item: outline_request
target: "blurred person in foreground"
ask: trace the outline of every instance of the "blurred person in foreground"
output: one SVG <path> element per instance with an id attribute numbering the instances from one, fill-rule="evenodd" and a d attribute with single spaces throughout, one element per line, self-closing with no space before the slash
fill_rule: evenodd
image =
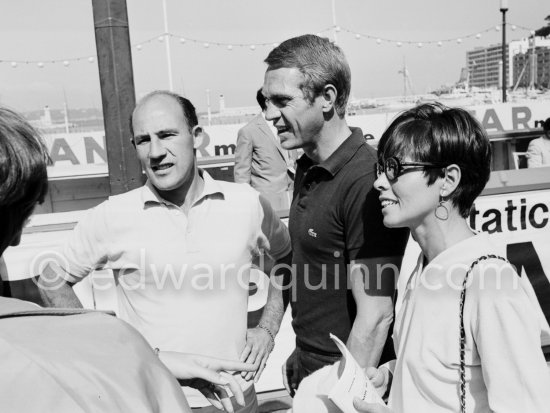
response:
<path id="1" fill-rule="evenodd" d="M 241 359 L 256 364 L 255 382 L 259 379 L 268 357 L 274 346 L 274 334 L 261 320 L 257 326 L 247 329 L 249 284 L 252 261 L 266 253 L 277 263 L 290 261 L 290 241 L 287 229 L 265 199 L 249 186 L 215 180 L 197 165 L 196 149 L 202 144 L 202 129 L 199 125 L 195 109 L 189 100 L 169 91 L 153 91 L 138 101 L 131 118 L 132 131 L 136 154 L 147 177 L 145 185 L 125 193 L 116 195 L 89 211 L 77 225 L 65 244 L 59 265 L 51 265 L 42 272 L 39 283 L 41 296 L 52 307 L 82 307 L 72 287 L 98 268 L 111 268 L 115 279 L 119 316 L 139 330 L 152 346 L 160 349 L 228 359 Z M 203 413 L 214 411 L 208 399 L 212 395 L 209 388 L 198 389 L 183 387 L 189 404 Z M 243 377 L 235 376 L 244 391 L 246 407 L 234 407 L 240 412 L 255 412 L 258 408 L 252 373 Z M 269 296 L 263 313 L 268 314 L 273 310 Z"/>
<path id="2" fill-rule="evenodd" d="M 392 300 L 397 269 L 401 261 L 409 231 L 384 228 L 377 190 L 373 188 L 376 151 L 366 143 L 360 128 L 349 128 L 345 116 L 351 85 L 351 72 L 343 51 L 328 39 L 313 35 L 304 35 L 286 40 L 270 52 L 265 61 L 267 65 L 262 92 L 267 102 L 266 119 L 273 122 L 284 150 L 303 149 L 304 155 L 298 159 L 293 199 L 289 216 L 289 227 L 292 244 L 292 263 L 295 277 L 287 292 L 292 306 L 292 325 L 296 335 L 296 348 L 282 368 L 285 386 L 292 396 L 302 379 L 315 371 L 340 359 L 341 353 L 329 336 L 331 332 L 345 342 L 354 356 L 362 366 L 378 365 L 393 317 Z M 272 317 L 264 322 L 274 331 L 278 330 L 284 312 L 272 312 Z"/>
<path id="3" fill-rule="evenodd" d="M 489 141 L 480 124 L 466 111 L 436 103 L 418 106 L 398 116 L 384 133 L 379 143 L 376 187 L 379 191 L 385 225 L 389 227 L 408 227 L 422 250 L 412 274 L 401 274 L 398 286 L 398 299 L 393 337 L 397 359 L 378 369 L 370 368 L 366 371 L 381 395 L 389 391 L 388 407 L 368 404 L 355 398 L 355 407 L 361 412 L 429 413 L 444 412 L 547 412 L 550 405 L 550 376 L 541 347 L 541 337 L 548 334 L 548 327 L 529 282 L 519 277 L 514 268 L 497 254 L 499 249 L 486 234 L 472 232 L 466 221 L 475 198 L 480 194 L 489 178 L 491 154 Z"/>
<path id="4" fill-rule="evenodd" d="M 116 412 L 191 412 L 175 377 L 184 382 L 197 385 L 205 380 L 224 388 L 230 388 L 242 404 L 245 400 L 239 386 L 227 370 L 253 370 L 254 365 L 174 352 L 154 352 L 141 335 L 128 324 L 110 315 L 96 311 L 64 309 L 43 309 L 33 303 L 0 296 L 0 398 L 3 412 L 39 412 L 50 411 L 75 413 L 93 411 Z M 36 131 L 18 114 L 8 109 L 0 108 L 0 255 L 10 246 L 19 245 L 24 224 L 37 204 L 43 202 L 48 186 L 46 166 L 48 157 L 46 148 Z M 216 398 L 212 401 L 220 408 L 233 411 L 228 397 L 222 400 Z"/>

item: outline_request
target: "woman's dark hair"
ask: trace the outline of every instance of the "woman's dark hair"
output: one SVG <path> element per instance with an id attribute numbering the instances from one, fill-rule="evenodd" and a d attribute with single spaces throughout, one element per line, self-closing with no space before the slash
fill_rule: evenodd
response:
<path id="1" fill-rule="evenodd" d="M 419 162 L 430 162 L 445 165 L 457 164 L 461 170 L 461 180 L 455 191 L 450 196 L 450 200 L 463 217 L 467 217 L 474 201 L 484 188 L 490 176 L 491 164 L 491 147 L 485 131 L 478 121 L 468 112 L 459 108 L 450 108 L 437 103 L 423 104 L 402 113 L 393 121 L 383 134 L 378 144 L 378 156 L 379 160 L 396 157 L 403 161 L 405 158 Z M 444 176 L 443 169 L 426 169 L 424 173 L 428 178 L 428 185 L 433 184 L 438 177 Z"/>
<path id="2" fill-rule="evenodd" d="M 20 115 L 9 109 L 0 107 L 0 225 L 1 229 L 0 240 L 0 255 L 20 233 L 26 220 L 30 217 L 36 204 L 43 202 L 48 190 L 47 165 L 49 158 L 46 148 L 37 131 Z"/>

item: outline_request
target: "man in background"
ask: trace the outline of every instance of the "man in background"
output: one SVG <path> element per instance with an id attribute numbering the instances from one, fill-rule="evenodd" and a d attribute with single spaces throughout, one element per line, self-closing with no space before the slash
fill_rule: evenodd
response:
<path id="1" fill-rule="evenodd" d="M 294 164 L 296 151 L 288 151 L 282 148 L 274 128 L 265 119 L 266 102 L 260 88 L 255 96 L 262 112 L 254 117 L 249 123 L 239 130 L 235 152 L 234 182 L 239 183 L 247 183 L 265 196 L 276 210 L 283 209 L 288 209 L 289 205 L 290 192 L 292 191 L 294 175 Z"/>
<path id="2" fill-rule="evenodd" d="M 543 124 L 543 135 L 538 138 L 531 140 L 528 147 L 527 153 L 528 163 L 528 167 L 531 168 L 547 166 L 550 166 L 550 118 L 547 118 Z"/>

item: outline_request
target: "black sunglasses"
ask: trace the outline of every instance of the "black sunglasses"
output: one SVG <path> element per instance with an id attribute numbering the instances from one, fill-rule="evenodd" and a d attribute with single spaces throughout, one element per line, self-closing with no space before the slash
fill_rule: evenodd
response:
<path id="1" fill-rule="evenodd" d="M 444 168 L 446 165 L 426 162 L 402 162 L 396 157 L 391 157 L 384 160 L 383 163 L 379 162 L 375 165 L 377 178 L 380 177 L 385 172 L 388 181 L 395 181 L 400 176 L 407 172 L 409 172 L 427 169 Z"/>

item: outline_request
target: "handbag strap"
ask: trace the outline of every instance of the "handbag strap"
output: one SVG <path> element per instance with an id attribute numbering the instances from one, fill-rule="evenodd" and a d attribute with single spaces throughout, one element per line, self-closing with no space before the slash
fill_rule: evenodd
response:
<path id="1" fill-rule="evenodd" d="M 494 254 L 489 254 L 480 257 L 474 261 L 472 263 L 467 271 L 463 281 L 460 299 L 460 375 L 460 413 L 466 413 L 466 390 L 465 367 L 465 339 L 466 341 L 464 323 L 464 305 L 466 296 L 467 280 L 475 265 L 482 261 L 490 259 L 498 259 L 508 263 L 510 262 L 504 258 Z"/>

